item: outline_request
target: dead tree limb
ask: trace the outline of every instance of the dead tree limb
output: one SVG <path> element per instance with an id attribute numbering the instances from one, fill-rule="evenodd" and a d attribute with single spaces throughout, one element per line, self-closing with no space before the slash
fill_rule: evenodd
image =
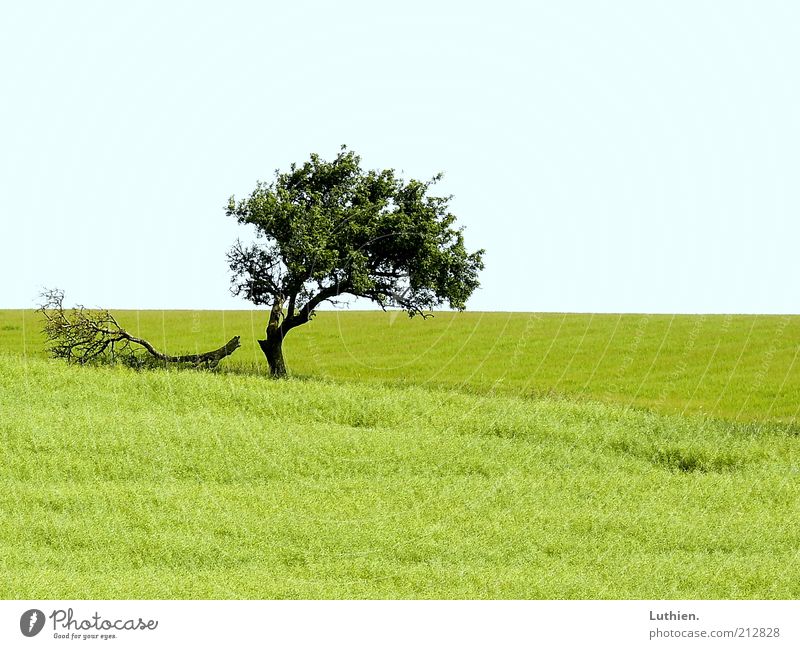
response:
<path id="1" fill-rule="evenodd" d="M 50 353 L 54 357 L 81 364 L 119 360 L 126 364 L 141 366 L 147 364 L 139 352 L 143 349 L 149 354 L 150 360 L 165 364 L 185 364 L 197 367 L 214 368 L 223 359 L 240 347 L 240 337 L 235 336 L 220 348 L 203 353 L 176 355 L 166 354 L 157 350 L 149 341 L 131 334 L 121 327 L 112 314 L 104 309 L 91 310 L 79 305 L 67 310 L 63 306 L 64 292 L 58 289 L 43 291 L 38 312 L 45 318 L 44 331 Z"/>

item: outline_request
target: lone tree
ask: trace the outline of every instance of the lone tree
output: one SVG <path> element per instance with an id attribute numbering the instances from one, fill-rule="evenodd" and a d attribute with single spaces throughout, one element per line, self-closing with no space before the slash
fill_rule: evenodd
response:
<path id="1" fill-rule="evenodd" d="M 440 173 L 427 182 L 399 179 L 393 170 L 362 170 L 359 156 L 344 146 L 334 160 L 327 162 L 314 153 L 303 165 L 291 164 L 288 172 L 276 171 L 273 183 L 259 182 L 250 196 L 238 202 L 231 196 L 226 214 L 255 227 L 258 242 L 247 247 L 238 240 L 228 253 L 233 295 L 241 295 L 256 305 L 271 306 L 265 340 L 258 341 L 275 378 L 287 374 L 281 346 L 289 331 L 309 321 L 320 304 L 344 294 L 370 299 L 382 307 L 399 307 L 412 316 L 429 317 L 428 311 L 447 302 L 450 308 L 463 310 L 470 295 L 479 285 L 477 274 L 483 267 L 483 250 L 467 253 L 461 228 L 454 228 L 455 217 L 447 210 L 451 197 L 430 196 L 429 189 L 443 177 Z"/>

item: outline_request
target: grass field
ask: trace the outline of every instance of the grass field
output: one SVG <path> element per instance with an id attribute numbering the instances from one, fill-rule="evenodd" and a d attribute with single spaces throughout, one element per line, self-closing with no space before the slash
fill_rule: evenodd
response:
<path id="1" fill-rule="evenodd" d="M 398 385 L 412 385 L 516 396 L 566 395 L 571 398 L 598 400 L 677 414 L 696 413 L 740 421 L 771 420 L 794 423 L 800 414 L 800 316 L 694 316 L 484 313 L 441 313 L 425 321 L 392 313 L 323 311 L 310 323 L 291 332 L 284 346 L 289 369 L 297 376 Z M 224 363 L 224 370 L 250 374 L 267 372 L 267 365 L 255 339 L 263 336 L 266 314 L 252 311 L 115 311 L 123 325 L 171 352 L 195 352 L 218 347 L 233 335 L 242 335 L 242 348 Z M 0 350 L 45 357 L 39 323 L 33 311 L 0 311 Z"/>
<path id="2" fill-rule="evenodd" d="M 800 317 L 751 316 L 609 316 L 518 314 L 442 314 L 425 322 L 379 313 L 325 313 L 287 339 L 286 358 L 296 378 L 280 382 L 267 379 L 253 339 L 261 331 L 263 316 L 246 312 L 124 312 L 119 316 L 128 327 L 175 353 L 219 345 L 235 333 L 246 343 L 219 373 L 72 367 L 45 359 L 33 314 L 7 310 L 0 315 L 0 596 L 7 598 L 787 598 L 800 597 L 800 438 L 798 434 Z"/>

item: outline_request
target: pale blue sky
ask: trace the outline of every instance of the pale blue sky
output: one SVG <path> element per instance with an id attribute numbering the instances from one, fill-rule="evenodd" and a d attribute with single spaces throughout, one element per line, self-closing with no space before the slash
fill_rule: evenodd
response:
<path id="1" fill-rule="evenodd" d="M 393 167 L 419 179 L 445 171 L 441 192 L 454 194 L 453 210 L 465 226 L 468 246 L 488 249 L 481 287 L 468 306 L 477 310 L 685 312 L 799 312 L 800 165 L 800 3 L 784 2 L 355 2 L 5 2 L 0 13 L 0 212 L 2 216 L 0 307 L 31 307 L 41 286 L 64 288 L 69 302 L 128 308 L 246 308 L 250 305 L 229 295 L 225 252 L 236 236 L 247 234 L 223 215 L 228 196 L 248 193 L 258 181 L 315 151 L 330 158 L 344 142 L 361 154 L 366 167 Z"/>

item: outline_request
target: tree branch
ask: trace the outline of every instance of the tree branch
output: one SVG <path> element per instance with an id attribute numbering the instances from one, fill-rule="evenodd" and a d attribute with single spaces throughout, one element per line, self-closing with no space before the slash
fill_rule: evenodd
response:
<path id="1" fill-rule="evenodd" d="M 240 345 L 240 336 L 235 336 L 219 349 L 196 354 L 172 355 L 160 352 L 149 341 L 131 334 L 119 325 L 113 315 L 106 310 L 89 311 L 80 305 L 67 312 L 63 307 L 64 292 L 54 288 L 42 293 L 42 303 L 38 310 L 45 319 L 44 332 L 52 355 L 57 358 L 64 358 L 68 361 L 83 364 L 100 359 L 110 346 L 112 360 L 119 356 L 132 363 L 137 363 L 135 351 L 129 348 L 131 343 L 144 349 L 154 358 L 164 363 L 191 364 L 197 366 L 215 367 L 224 358 L 232 354 Z M 116 349 L 117 342 L 123 344 L 121 351 Z"/>
<path id="2" fill-rule="evenodd" d="M 323 289 L 316 295 L 310 299 L 300 308 L 298 312 L 291 317 L 284 320 L 282 327 L 284 336 L 290 329 L 308 322 L 313 315 L 317 306 L 323 302 L 348 291 L 348 286 L 340 284 L 336 284 Z"/>
<path id="3" fill-rule="evenodd" d="M 287 318 L 291 319 L 295 314 L 294 314 L 296 303 L 297 296 L 297 292 L 294 292 L 290 295 L 287 310 Z"/>

